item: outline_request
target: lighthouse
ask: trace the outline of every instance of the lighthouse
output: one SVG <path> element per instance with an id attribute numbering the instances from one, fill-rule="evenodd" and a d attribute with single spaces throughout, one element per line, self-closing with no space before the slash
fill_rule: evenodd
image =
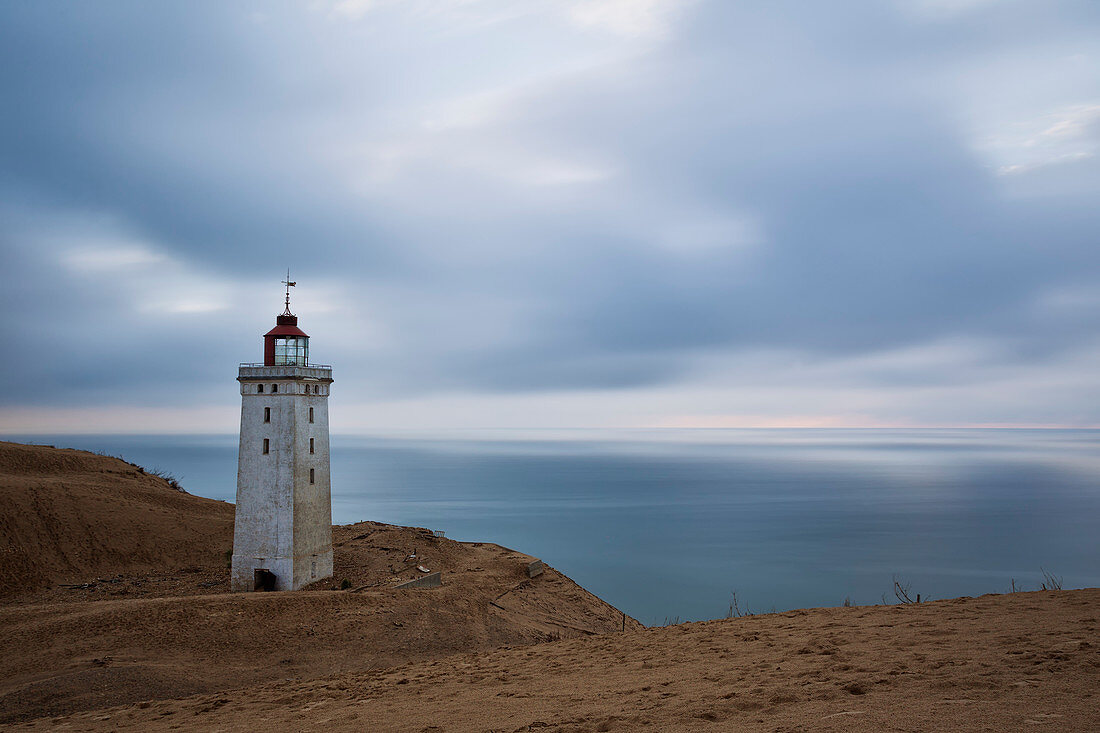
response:
<path id="1" fill-rule="evenodd" d="M 309 363 L 309 336 L 298 327 L 298 318 L 290 311 L 290 288 L 296 284 L 287 275 L 285 311 L 276 317 L 276 326 L 264 335 L 264 363 L 240 363 L 238 380 L 242 397 L 236 507 L 231 578 L 232 591 L 295 590 L 333 574 L 328 407 L 332 366 Z"/>

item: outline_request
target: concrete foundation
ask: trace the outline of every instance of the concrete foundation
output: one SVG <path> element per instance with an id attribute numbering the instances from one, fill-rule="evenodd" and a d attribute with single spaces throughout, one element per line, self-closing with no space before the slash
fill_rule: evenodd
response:
<path id="1" fill-rule="evenodd" d="M 416 589 L 441 587 L 441 572 L 437 571 L 428 575 L 398 584 L 396 588 L 403 588 Z"/>

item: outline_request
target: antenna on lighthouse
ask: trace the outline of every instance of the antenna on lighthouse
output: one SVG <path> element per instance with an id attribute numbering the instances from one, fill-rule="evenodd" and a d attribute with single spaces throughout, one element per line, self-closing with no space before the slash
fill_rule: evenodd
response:
<path id="1" fill-rule="evenodd" d="M 286 286 L 285 309 L 283 315 L 292 315 L 290 308 L 290 287 L 296 286 L 295 282 L 290 280 L 290 272 L 288 268 L 286 279 L 281 283 Z"/>

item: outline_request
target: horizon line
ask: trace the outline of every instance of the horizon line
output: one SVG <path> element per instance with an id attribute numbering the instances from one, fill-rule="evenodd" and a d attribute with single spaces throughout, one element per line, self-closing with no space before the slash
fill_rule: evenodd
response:
<path id="1" fill-rule="evenodd" d="M 961 424 L 921 425 L 904 424 L 850 425 L 777 425 L 773 424 L 716 426 L 712 425 L 685 425 L 675 426 L 653 425 L 593 426 L 521 426 L 417 427 L 400 427 L 369 429 L 333 430 L 332 435 L 351 436 L 377 436 L 389 433 L 461 433 L 484 432 L 580 432 L 637 431 L 690 432 L 756 430 L 807 430 L 830 431 L 857 430 L 1100 430 L 1100 425 L 1082 425 L 1039 423 L 1032 424 L 1014 423 L 965 423 Z M 15 437 L 56 436 L 238 436 L 237 430 L 192 431 L 106 430 L 95 431 L 83 430 L 11 430 L 0 428 L 0 438 Z"/>

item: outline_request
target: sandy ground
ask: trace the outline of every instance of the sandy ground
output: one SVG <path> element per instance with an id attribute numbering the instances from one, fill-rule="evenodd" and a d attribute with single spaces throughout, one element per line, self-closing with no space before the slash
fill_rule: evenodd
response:
<path id="1" fill-rule="evenodd" d="M 1094 590 L 1025 593 L 909 605 L 809 610 L 642 630 L 461 655 L 376 671 L 347 673 L 309 681 L 290 681 L 170 701 L 146 703 L 29 723 L 26 727 L 57 730 L 220 730 L 525 731 L 694 730 L 801 731 L 933 731 L 1100 730 L 1100 591 Z"/>
<path id="2" fill-rule="evenodd" d="M 527 555 L 491 544 L 453 542 L 423 530 L 367 522 L 334 529 L 336 577 L 298 593 L 228 594 L 223 548 L 231 531 L 232 506 L 182 494 L 126 463 L 87 454 L 0 444 L 0 545 L 7 548 L 1 576 L 9 588 L 0 602 L 0 728 L 59 730 L 293 730 L 452 731 L 765 730 L 926 731 L 1100 730 L 1100 589 L 987 596 L 909 605 L 808 610 L 647 629 L 551 569 L 535 579 L 526 576 Z M 443 588 L 399 591 L 393 584 L 419 574 L 416 564 L 444 572 Z"/>

